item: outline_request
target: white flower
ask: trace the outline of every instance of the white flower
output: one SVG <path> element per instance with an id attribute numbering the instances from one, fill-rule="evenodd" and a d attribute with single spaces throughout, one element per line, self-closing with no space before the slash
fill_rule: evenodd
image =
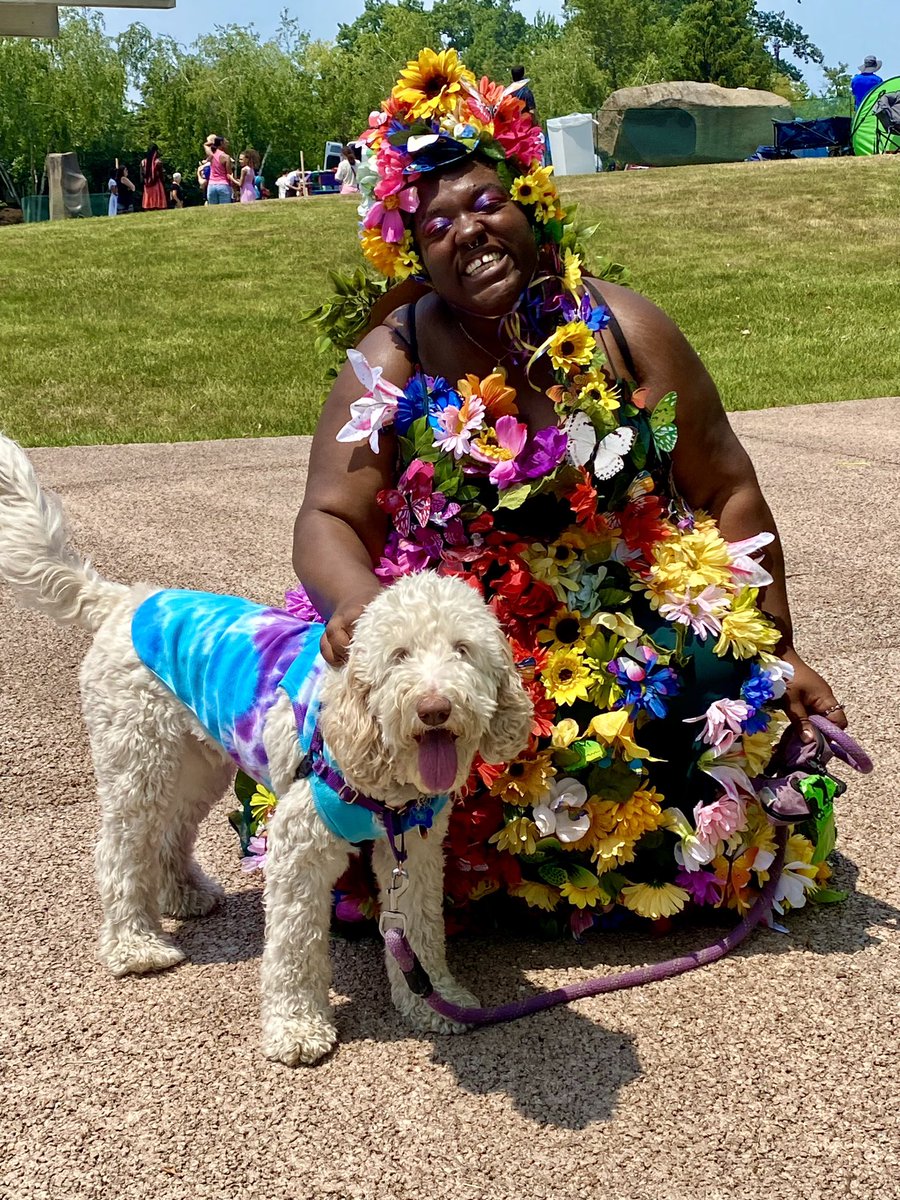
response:
<path id="1" fill-rule="evenodd" d="M 667 620 L 689 626 L 694 634 L 703 642 L 710 633 L 717 636 L 721 633 L 721 617 L 731 604 L 725 589 L 708 584 L 695 598 L 688 589 L 683 598 L 671 591 L 666 591 L 666 602 L 660 605 L 660 613 Z"/>
<path id="2" fill-rule="evenodd" d="M 675 847 L 674 855 L 678 864 L 688 872 L 694 872 L 706 865 L 716 856 L 717 844 L 710 845 L 698 838 L 693 828 L 682 811 L 676 807 L 671 807 L 664 810 L 664 825 L 679 838 L 679 845 Z"/>
<path id="3" fill-rule="evenodd" d="M 817 885 L 815 879 L 804 873 L 810 869 L 810 864 L 799 860 L 784 865 L 777 885 L 773 907 L 779 914 L 785 914 L 783 905 L 786 900 L 791 909 L 798 909 L 805 906 L 807 892 L 815 889 Z"/>
<path id="4" fill-rule="evenodd" d="M 738 587 L 765 587 L 773 582 L 772 576 L 762 568 L 758 560 L 751 556 L 773 541 L 775 535 L 770 532 L 762 532 L 753 537 L 728 543 L 728 550 L 731 561 L 731 570 Z"/>
<path id="5" fill-rule="evenodd" d="M 350 405 L 351 420 L 344 425 L 335 437 L 338 442 L 354 442 L 367 441 L 376 454 L 379 448 L 379 431 L 394 422 L 399 400 L 404 394 L 402 389 L 382 378 L 383 369 L 380 365 L 373 368 L 358 350 L 348 348 L 347 355 L 354 372 L 367 391 Z"/>
<path id="6" fill-rule="evenodd" d="M 589 814 L 582 811 L 587 799 L 587 791 L 581 783 L 568 777 L 556 781 L 552 786 L 545 802 L 533 808 L 533 817 L 542 836 L 556 836 L 560 842 L 567 843 L 577 841 L 589 831 L 591 822 Z"/>
<path id="7" fill-rule="evenodd" d="M 763 673 L 769 678 L 773 688 L 773 699 L 779 699 L 784 696 L 787 685 L 792 681 L 794 674 L 794 667 L 786 661 L 765 655 L 761 657 Z"/>
<path id="8" fill-rule="evenodd" d="M 715 748 L 720 754 L 728 751 L 734 742 L 742 733 L 742 726 L 754 710 L 744 700 L 724 698 L 710 704 L 705 714 L 697 717 L 684 719 L 683 723 L 706 722 L 697 739 Z"/>

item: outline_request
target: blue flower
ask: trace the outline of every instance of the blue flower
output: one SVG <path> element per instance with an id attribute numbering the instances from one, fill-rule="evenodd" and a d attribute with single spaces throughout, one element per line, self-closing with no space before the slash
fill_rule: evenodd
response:
<path id="1" fill-rule="evenodd" d="M 623 690 L 623 694 L 613 707 L 620 708 L 632 708 L 635 712 L 645 711 L 659 718 L 664 718 L 667 712 L 665 698 L 676 694 L 680 687 L 676 672 L 672 668 L 658 665 L 658 654 L 648 647 L 639 647 L 636 653 L 644 660 L 643 664 L 630 656 L 622 656 L 607 663 L 607 669 Z"/>
<path id="2" fill-rule="evenodd" d="M 441 428 L 438 417 L 443 410 L 451 406 L 459 408 L 463 405 L 459 393 L 450 386 L 446 379 L 442 377 L 436 377 L 429 381 L 430 385 L 428 399 L 428 424 L 437 431 Z"/>
<path id="3" fill-rule="evenodd" d="M 771 715 L 762 709 L 752 710 L 741 726 L 744 733 L 751 734 L 762 732 L 768 728 L 771 719 Z"/>
<path id="4" fill-rule="evenodd" d="M 774 690 L 770 676 L 756 664 L 752 664 L 750 677 L 743 684 L 741 688 L 741 696 L 753 709 L 759 709 L 774 698 Z"/>
<path id="5" fill-rule="evenodd" d="M 428 400 L 428 390 L 426 380 L 421 372 L 417 372 L 409 381 L 402 397 L 398 399 L 398 405 L 395 417 L 395 426 L 398 434 L 402 436 L 406 434 L 411 424 L 426 413 Z"/>

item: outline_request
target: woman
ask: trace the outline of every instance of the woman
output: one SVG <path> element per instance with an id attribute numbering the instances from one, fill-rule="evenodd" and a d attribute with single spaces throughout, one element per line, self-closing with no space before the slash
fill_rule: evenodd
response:
<path id="1" fill-rule="evenodd" d="M 209 159 L 210 172 L 207 188 L 207 204 L 211 206 L 232 203 L 232 188 L 235 181 L 232 172 L 232 159 L 225 151 L 223 138 L 214 135 L 203 145 Z"/>
<path id="2" fill-rule="evenodd" d="M 136 190 L 134 182 L 130 179 L 127 166 L 122 165 L 116 169 L 114 177 L 115 189 L 115 198 L 111 194 L 109 211 L 112 216 L 112 199 L 116 200 L 116 215 L 120 215 L 134 211 L 135 194 Z"/>
<path id="3" fill-rule="evenodd" d="M 141 163 L 141 175 L 143 186 L 142 208 L 146 211 L 165 210 L 168 206 L 164 183 L 162 166 L 157 145 L 154 143 L 149 146 L 146 156 Z"/>
<path id="4" fill-rule="evenodd" d="M 259 160 L 255 150 L 249 148 L 240 154 L 239 158 L 240 174 L 234 181 L 239 190 L 239 199 L 241 204 L 255 202 L 258 198 L 256 184 L 256 170 Z"/>
<path id="5" fill-rule="evenodd" d="M 335 174 L 336 181 L 340 184 L 340 194 L 359 194 L 357 183 L 357 165 L 355 153 L 351 146 L 344 146 L 342 153 L 342 157 L 336 169 Z"/>
<path id="6" fill-rule="evenodd" d="M 294 565 L 303 586 L 300 611 L 323 614 L 322 654 L 334 666 L 343 662 L 358 614 L 387 581 L 423 567 L 462 575 L 486 597 L 502 620 L 536 706 L 532 746 L 505 770 L 480 765 L 450 824 L 446 887 L 458 924 L 488 895 L 578 934 L 592 925 L 642 917 L 655 921 L 694 907 L 748 908 L 773 862 L 774 837 L 753 786 L 789 718 L 809 738 L 808 712 L 822 713 L 844 728 L 845 716 L 828 683 L 801 659 L 794 646 L 780 543 L 749 458 L 733 434 L 707 371 L 674 323 L 645 298 L 582 273 L 575 233 L 541 159 L 540 133 L 517 100 L 486 80 L 478 85 L 452 52 L 424 52 L 407 69 L 367 134 L 372 156 L 361 239 L 369 261 L 393 277 L 425 276 L 431 288 L 366 334 L 327 398 L 314 440 L 305 497 L 295 526 Z M 778 908 L 800 905 L 828 874 L 814 847 L 830 836 L 800 805 L 773 817 L 797 819 L 778 896 Z"/>
<path id="7" fill-rule="evenodd" d="M 180 172 L 174 172 L 172 178 L 172 183 L 169 192 L 169 197 L 170 207 L 179 209 L 184 207 L 184 191 L 182 183 L 182 176 Z"/>

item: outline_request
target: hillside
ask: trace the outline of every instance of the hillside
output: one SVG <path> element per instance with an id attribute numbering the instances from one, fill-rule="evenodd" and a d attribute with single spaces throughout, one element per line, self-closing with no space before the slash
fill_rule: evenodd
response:
<path id="1" fill-rule="evenodd" d="M 328 196 L 308 201 L 279 202 L 0 229 L 0 427 L 28 444 L 186 440 L 312 432 L 323 393 L 323 363 L 312 351 L 313 332 L 296 318 L 327 295 L 326 269 L 356 266 L 354 203 Z M 897 393 L 900 331 L 892 313 L 900 279 L 900 159 L 813 160 L 621 173 L 566 181 L 563 195 L 579 200 L 583 222 L 601 222 L 590 249 L 630 266 L 632 284 L 666 308 L 698 348 L 732 410 Z"/>

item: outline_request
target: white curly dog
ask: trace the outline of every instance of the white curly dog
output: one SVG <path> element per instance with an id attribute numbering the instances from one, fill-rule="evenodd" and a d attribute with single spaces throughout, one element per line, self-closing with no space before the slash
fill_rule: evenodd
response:
<path id="1" fill-rule="evenodd" d="M 172 597 L 210 599 L 202 593 L 162 592 L 146 585 L 130 587 L 105 580 L 72 549 L 59 499 L 42 491 L 28 457 L 14 442 L 0 435 L 0 575 L 25 605 L 95 633 L 80 673 L 83 712 L 90 739 L 103 821 L 94 859 L 103 915 L 99 956 L 116 976 L 161 970 L 183 961 L 184 953 L 161 928 L 160 913 L 184 919 L 208 913 L 224 896 L 221 886 L 203 873 L 192 855 L 199 823 L 224 793 L 235 769 L 235 749 L 212 717 L 202 722 L 167 686 L 163 668 L 149 669 L 135 648 L 138 614 L 143 614 L 143 637 L 156 637 L 154 605 Z M 400 580 L 377 597 L 359 619 L 345 668 L 331 671 L 318 658 L 306 681 L 318 679 L 322 698 L 317 718 L 326 756 L 352 790 L 393 810 L 409 811 L 416 798 L 461 789 L 477 751 L 488 762 L 508 762 L 527 744 L 533 710 L 498 622 L 474 591 L 460 581 L 427 573 Z M 264 895 L 266 926 L 262 968 L 263 1050 L 267 1057 L 292 1065 L 321 1059 L 338 1041 L 329 999 L 331 892 L 353 848 L 320 813 L 299 728 L 316 710 L 307 694 L 302 705 L 281 684 L 283 654 L 268 699 L 256 716 L 257 756 L 279 801 L 270 825 Z M 443 842 L 451 806 L 443 805 L 426 837 L 414 827 L 405 836 L 409 882 L 394 905 L 405 917 L 408 940 L 437 989 L 448 999 L 468 1006 L 476 1001 L 450 977 L 446 961 L 442 906 Z M 459 1031 L 411 992 L 391 956 L 386 959 L 394 1005 L 416 1028 L 444 1032 Z M 201 658 L 210 644 L 187 623 L 180 625 L 171 668 Z M 383 900 L 396 862 L 384 835 L 375 844 L 374 862 Z M 242 673 L 226 658 L 222 676 L 230 695 L 243 687 Z M 213 598 L 248 609 L 250 622 L 272 612 L 238 599 Z"/>

